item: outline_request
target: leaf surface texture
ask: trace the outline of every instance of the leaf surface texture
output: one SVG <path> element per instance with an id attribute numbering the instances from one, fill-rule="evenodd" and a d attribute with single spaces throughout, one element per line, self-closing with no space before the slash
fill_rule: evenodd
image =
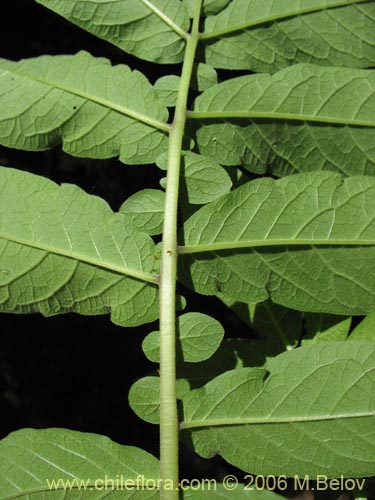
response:
<path id="1" fill-rule="evenodd" d="M 120 160 L 129 164 L 151 163 L 165 149 L 167 142 L 167 132 L 157 127 L 167 127 L 168 113 L 166 107 L 158 100 L 156 92 L 143 74 L 138 71 L 132 71 L 125 65 L 111 66 L 108 60 L 94 57 L 85 52 L 81 52 L 73 56 L 43 56 L 18 62 L 0 60 L 0 142 L 5 145 L 33 151 L 45 150 L 62 143 L 64 151 L 74 156 L 96 158 L 109 158 L 120 155 Z"/>
<path id="2" fill-rule="evenodd" d="M 203 457 L 210 457 L 217 453 L 236 466 L 255 474 L 270 474 L 291 476 L 309 474 L 311 479 L 323 472 L 329 477 L 358 477 L 371 476 L 375 469 L 375 435 L 374 430 L 375 408 L 375 356 L 372 343 L 352 342 L 334 342 L 317 344 L 284 353 L 268 362 L 268 378 L 264 369 L 245 369 L 228 372 L 212 381 L 202 388 L 192 392 L 184 398 L 184 421 L 182 428 L 191 430 L 194 447 Z"/>
<path id="3" fill-rule="evenodd" d="M 127 52 L 143 59 L 159 63 L 178 63 L 183 60 L 185 41 L 180 31 L 185 32 L 189 26 L 189 20 L 187 8 L 181 1 L 169 0 L 113 0 L 109 2 L 100 0 L 35 0 L 39 3 L 89 32 L 109 42 Z"/>
<path id="4" fill-rule="evenodd" d="M 375 44 L 373 34 L 375 22 L 375 7 L 373 1 L 329 0 L 233 0 L 228 7 L 217 15 L 208 17 L 205 24 L 204 34 L 210 38 L 205 49 L 206 62 L 218 68 L 249 70 L 257 72 L 274 72 L 284 67 L 300 62 L 314 63 L 327 66 L 343 66 L 363 68 L 372 66 L 375 56 Z"/>
<path id="5" fill-rule="evenodd" d="M 48 429 L 44 430 L 24 429 L 11 434 L 0 442 L 0 500 L 42 500 L 46 499 L 83 500 L 103 500 L 108 497 L 108 490 L 100 489 L 107 477 L 115 480 L 122 475 L 123 481 L 127 480 L 136 482 L 138 476 L 157 481 L 159 474 L 159 463 L 157 459 L 143 450 L 130 446 L 122 446 L 103 436 L 62 429 Z M 159 493 L 156 489 L 152 490 L 131 488 L 124 489 L 110 493 L 111 500 L 130 499 L 158 499 Z M 60 481 L 69 481 L 73 487 L 64 489 L 60 482 L 58 489 L 51 488 L 52 481 Z M 77 485 L 90 485 L 86 488 Z"/>
<path id="6" fill-rule="evenodd" d="M 268 299 L 290 308 L 306 311 L 349 315 L 370 313 L 375 307 L 375 223 L 375 180 L 371 177 L 353 177 L 344 179 L 335 173 L 317 173 L 290 176 L 276 181 L 269 179 L 259 179 L 248 183 L 216 201 L 203 207 L 186 222 L 180 238 L 185 242 L 180 251 L 186 254 L 180 263 L 180 273 L 182 280 L 203 294 L 215 295 L 219 292 L 241 302 L 257 303 Z"/>
<path id="7" fill-rule="evenodd" d="M 201 153 L 211 157 L 225 165 L 242 165 L 256 174 L 268 172 L 278 176 L 307 171 L 330 170 L 349 175 L 374 175 L 375 169 L 375 76 L 373 71 L 342 68 L 326 68 L 313 65 L 299 64 L 272 75 L 249 75 L 231 79 L 206 91 L 196 99 L 194 110 L 201 121 L 197 134 L 198 143 Z"/>
<path id="8" fill-rule="evenodd" d="M 157 318 L 158 312 L 157 287 L 153 283 L 154 277 L 152 273 L 154 264 L 153 254 L 155 245 L 149 236 L 134 229 L 121 214 L 113 212 L 103 199 L 87 194 L 76 186 L 65 184 L 61 186 L 39 176 L 3 167 L 0 171 L 0 249 L 1 260 L 0 281 L 0 306 L 2 311 L 21 313 L 40 312 L 47 316 L 68 312 L 92 315 L 110 313 L 113 322 L 123 325 L 142 324 Z"/>

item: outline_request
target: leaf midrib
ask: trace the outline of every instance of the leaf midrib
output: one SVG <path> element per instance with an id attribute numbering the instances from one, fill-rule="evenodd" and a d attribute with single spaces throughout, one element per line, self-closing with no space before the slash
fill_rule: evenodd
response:
<path id="1" fill-rule="evenodd" d="M 176 23 L 168 16 L 149 0 L 140 0 L 144 5 L 163 22 L 179 35 L 182 39 L 187 40 L 189 34 L 183 30 L 181 26 Z"/>
<path id="2" fill-rule="evenodd" d="M 179 246 L 179 254 L 185 254 L 202 253 L 226 250 L 231 250 L 251 248 L 268 247 L 297 246 L 309 246 L 313 247 L 320 246 L 360 246 L 375 246 L 375 240 L 359 240 L 337 239 L 269 239 L 267 240 L 255 240 L 233 241 L 203 244 L 199 245 L 193 245 Z"/>
<path id="3" fill-rule="evenodd" d="M 191 421 L 182 421 L 180 425 L 180 430 L 191 429 L 199 427 L 218 427 L 229 426 L 252 425 L 257 425 L 261 424 L 265 425 L 274 424 L 286 424 L 293 425 L 296 423 L 304 423 L 320 421 L 328 421 L 341 419 L 366 418 L 375 417 L 375 410 L 371 411 L 354 413 L 348 413 L 329 415 L 303 416 L 297 417 L 290 416 L 286 417 L 275 417 L 269 418 L 268 416 L 258 417 L 211 419 Z"/>
<path id="4" fill-rule="evenodd" d="M 189 110 L 187 113 L 187 119 L 209 120 L 248 119 L 253 120 L 257 119 L 304 122 L 323 123 L 346 126 L 369 127 L 375 127 L 375 121 L 364 121 L 352 119 L 319 116 L 288 113 L 268 112 L 246 111 L 195 111 Z"/>
<path id="5" fill-rule="evenodd" d="M 88 264 L 134 278 L 154 284 L 158 284 L 158 276 L 139 270 L 104 261 L 102 260 L 87 256 L 79 252 L 74 251 L 52 246 L 44 243 L 26 240 L 5 234 L 0 232 L 0 238 L 15 243 L 57 255 Z"/>
<path id="6" fill-rule="evenodd" d="M 267 17 L 254 21 L 252 21 L 231 27 L 211 32 L 205 32 L 200 34 L 200 40 L 206 40 L 214 38 L 218 38 L 225 35 L 229 35 L 236 32 L 245 30 L 249 28 L 253 28 L 277 21 L 301 15 L 335 9 L 342 7 L 354 5 L 360 3 L 370 3 L 365 0 L 351 0 L 350 2 L 342 0 L 331 5 L 323 7 L 322 6 L 318 7 L 302 8 L 277 15 Z"/>

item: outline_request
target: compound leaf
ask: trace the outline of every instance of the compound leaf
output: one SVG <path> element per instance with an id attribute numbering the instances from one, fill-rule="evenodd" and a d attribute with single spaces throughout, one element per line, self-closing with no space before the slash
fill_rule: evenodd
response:
<path id="1" fill-rule="evenodd" d="M 180 428 L 189 430 L 195 450 L 204 457 L 210 457 L 218 453 L 235 466 L 255 474 L 270 474 L 291 476 L 308 474 L 312 479 L 323 471 L 329 477 L 361 477 L 374 475 L 375 469 L 375 354 L 373 342 L 333 342 L 316 344 L 286 352 L 268 361 L 269 374 L 263 369 L 255 368 L 230 371 L 216 378 L 202 388 L 191 392 L 183 399 L 184 419 Z"/>
<path id="2" fill-rule="evenodd" d="M 167 0 L 112 0 L 108 2 L 100 0 L 35 0 L 41 4 L 89 32 L 109 42 L 125 51 L 142 59 L 159 63 L 178 63 L 183 60 L 186 32 L 189 27 L 189 16 L 185 5 L 181 1 Z"/>
<path id="3" fill-rule="evenodd" d="M 311 312 L 323 312 L 342 315 L 366 314 L 375 309 L 375 224 L 375 180 L 371 177 L 355 177 L 343 179 L 340 175 L 326 172 L 290 176 L 277 181 L 269 178 L 252 181 L 197 211 L 185 224 L 181 236 L 185 246 L 181 246 L 180 273 L 181 279 L 200 293 L 214 295 L 219 291 L 234 300 L 251 303 L 262 302 L 268 298 L 286 307 Z"/>
<path id="4" fill-rule="evenodd" d="M 207 17 L 203 37 L 208 42 L 205 48 L 206 62 L 218 68 L 251 70 L 257 72 L 274 72 L 286 66 L 300 62 L 316 63 L 321 65 L 344 66 L 356 68 L 372 67 L 375 56 L 375 43 L 373 35 L 375 24 L 375 4 L 370 0 L 233 0 L 219 15 Z"/>
<path id="5" fill-rule="evenodd" d="M 271 75 L 248 75 L 229 80 L 209 89 L 196 99 L 194 110 L 189 116 L 200 121 L 200 127 L 197 132 L 198 145 L 201 153 L 211 157 L 225 165 L 242 165 L 254 173 L 263 173 L 269 171 L 278 176 L 306 171 L 331 170 L 350 175 L 375 175 L 375 75 L 373 71 L 342 68 L 326 68 L 313 65 L 300 64 Z"/>
<path id="6" fill-rule="evenodd" d="M 20 149 L 39 151 L 48 149 L 62 143 L 64 151 L 74 156 L 96 158 L 108 158 L 119 155 L 121 161 L 130 164 L 150 163 L 154 161 L 166 147 L 168 126 L 165 122 L 168 118 L 167 108 L 158 100 L 156 92 L 143 74 L 124 65 L 111 66 L 107 59 L 93 57 L 84 51 L 72 56 L 43 56 L 18 62 L 0 60 L 0 143 Z"/>
<path id="7" fill-rule="evenodd" d="M 24 429 L 13 433 L 0 441 L 0 500 L 10 500 L 16 498 L 20 500 L 29 500 L 60 499 L 71 500 L 79 498 L 83 500 L 101 500 L 108 497 L 108 490 L 111 486 L 110 478 L 114 484 L 127 481 L 128 488 L 120 488 L 117 492 L 112 490 L 111 499 L 115 500 L 135 498 L 140 499 L 159 499 L 159 492 L 156 486 L 159 476 L 159 463 L 157 459 L 143 450 L 130 446 L 122 446 L 103 436 L 62 429 L 48 429 L 42 430 Z M 147 488 L 140 483 L 140 478 L 150 481 Z M 130 487 L 130 482 L 134 482 L 134 488 Z M 106 478 L 108 487 L 104 489 Z M 154 489 L 150 488 L 151 483 L 155 485 Z"/>
<path id="8" fill-rule="evenodd" d="M 65 184 L 59 186 L 49 180 L 29 173 L 0 167 L 0 310 L 6 312 L 22 313 L 39 312 L 45 315 L 53 315 L 68 312 L 75 312 L 86 315 L 105 314 L 110 312 L 112 321 L 118 324 L 131 326 L 155 320 L 158 315 L 158 303 L 156 281 L 152 272 L 154 264 L 153 258 L 155 245 L 149 236 L 134 229 L 122 214 L 114 213 L 103 199 L 87 194 L 76 186 Z"/>

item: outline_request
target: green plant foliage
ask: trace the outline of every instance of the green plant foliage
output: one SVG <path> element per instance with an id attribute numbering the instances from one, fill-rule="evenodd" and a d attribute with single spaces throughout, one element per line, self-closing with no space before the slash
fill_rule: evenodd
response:
<path id="1" fill-rule="evenodd" d="M 128 198 L 121 206 L 119 212 L 125 214 L 127 219 L 131 221 L 132 225 L 142 232 L 152 235 L 156 235 L 162 232 L 165 195 L 163 191 L 152 189 L 147 189 L 138 192 Z"/>
<path id="2" fill-rule="evenodd" d="M 365 341 L 370 341 L 375 342 L 375 311 L 373 311 L 360 322 L 354 329 L 350 335 L 350 340 Z"/>
<path id="3" fill-rule="evenodd" d="M 86 0 L 35 0 L 38 2 L 89 32 L 113 44 L 127 52 L 143 59 L 160 63 L 177 63 L 183 60 L 185 43 L 181 36 L 189 26 L 188 12 L 184 4 L 180 1 L 176 2 L 168 0 L 114 0 L 109 3 L 101 1 Z"/>
<path id="4" fill-rule="evenodd" d="M 180 78 L 176 75 L 167 75 L 158 79 L 155 83 L 154 87 L 157 92 L 159 99 L 167 106 L 175 106 L 176 104 L 180 82 Z"/>
<path id="5" fill-rule="evenodd" d="M 302 340 L 302 345 L 305 345 L 309 343 L 332 341 L 341 341 L 346 339 L 349 333 L 351 325 L 351 317 L 347 317 L 322 314 L 317 314 L 305 313 L 305 322 L 306 334 Z"/>
<path id="6" fill-rule="evenodd" d="M 167 136 L 160 126 L 165 128 L 168 115 L 167 110 L 144 75 L 123 65 L 112 67 L 107 59 L 95 58 L 85 52 L 81 52 L 74 56 L 44 56 L 19 62 L 0 60 L 0 135 L 2 144 L 28 150 L 44 150 L 62 143 L 64 151 L 75 156 L 97 158 L 108 158 L 119 155 L 121 161 L 131 164 L 152 162 L 166 148 Z"/>
<path id="7" fill-rule="evenodd" d="M 280 500 L 284 498 L 271 491 L 264 490 L 260 491 L 255 490 L 251 491 L 248 487 L 248 485 L 243 486 L 239 485 L 239 487 L 233 490 L 225 487 L 223 485 L 217 484 L 214 490 L 205 489 L 204 491 L 191 489 L 184 492 L 183 500 L 201 500 L 203 493 L 206 500 L 246 500 Z"/>
<path id="8" fill-rule="evenodd" d="M 0 500 L 8 500 L 16 498 L 21 500 L 34 499 L 32 500 L 59 499 L 74 500 L 78 498 L 85 500 L 101 500 L 108 497 L 108 491 L 94 490 L 95 481 L 107 478 L 119 479 L 121 473 L 124 481 L 137 481 L 137 475 L 156 482 L 160 476 L 158 460 L 144 451 L 134 447 L 120 445 L 103 436 L 60 429 L 35 430 L 25 429 L 11 434 L 0 442 Z M 135 498 L 140 499 L 154 499 L 158 497 L 158 492 L 152 489 L 141 488 L 135 493 L 135 488 L 111 493 L 111 497 L 115 500 Z M 61 481 L 57 490 L 53 491 L 53 484 L 57 485 L 59 480 L 64 481 L 75 481 L 75 487 L 64 489 Z M 79 484 L 87 484 L 89 488 L 79 488 Z"/>
<path id="9" fill-rule="evenodd" d="M 120 214 L 115 214 L 102 199 L 86 194 L 76 186 L 65 184 L 60 187 L 51 181 L 32 174 L 3 167 L 0 171 L 1 192 L 0 203 L 1 286 L 0 305 L 2 311 L 20 313 L 41 312 L 47 316 L 72 311 L 82 314 L 103 314 L 111 312 L 111 320 L 118 324 L 131 326 L 155 320 L 158 314 L 158 300 L 155 276 L 151 274 L 154 266 L 153 254 L 155 245 L 149 236 L 139 232 Z"/>
<path id="10" fill-rule="evenodd" d="M 195 72 L 192 76 L 191 86 L 195 89 L 199 91 L 203 91 L 208 89 L 217 84 L 218 76 L 216 70 L 211 66 L 207 64 L 203 63 L 198 63 L 195 67 Z"/>
<path id="11" fill-rule="evenodd" d="M 204 204 L 215 200 L 224 194 L 228 193 L 232 185 L 231 179 L 225 170 L 216 162 L 211 159 L 188 151 L 184 156 L 184 160 L 183 167 L 186 173 L 183 182 L 186 186 L 187 200 L 192 204 Z"/>
<path id="12" fill-rule="evenodd" d="M 220 293 L 218 293 L 219 298 L 245 323 L 251 327 L 261 338 L 266 339 L 269 344 L 269 354 L 273 353 L 276 354 L 286 349 L 296 346 L 301 337 L 302 325 L 302 316 L 300 312 L 283 307 L 268 301 L 263 302 L 256 304 L 247 304 L 234 301 L 225 297 Z"/>
<path id="13" fill-rule="evenodd" d="M 310 475 L 311 479 L 323 470 L 328 477 L 344 476 L 357 477 L 372 475 L 375 459 L 374 427 L 375 411 L 374 389 L 375 379 L 373 343 L 355 342 L 333 342 L 312 345 L 282 354 L 266 363 L 268 372 L 263 369 L 245 369 L 227 372 L 202 388 L 192 392 L 184 398 L 184 418 L 182 428 L 192 430 L 192 441 L 196 451 L 207 458 L 218 452 L 234 465 L 257 474 Z M 284 447 L 287 442 L 293 449 L 286 453 Z"/>
<path id="14" fill-rule="evenodd" d="M 247 367 L 263 366 L 267 357 L 275 354 L 274 349 L 268 342 L 257 341 L 241 338 L 229 338 L 224 340 L 214 355 L 205 361 L 198 363 L 185 363 L 178 359 L 177 366 L 177 393 L 179 400 L 193 389 L 201 387 L 207 383 L 213 378 L 218 376 L 230 370 L 236 370 Z"/>
<path id="15" fill-rule="evenodd" d="M 141 418 L 147 422 L 154 424 L 160 424 L 160 415 L 159 417 L 160 410 L 160 381 L 158 377 L 147 376 L 134 383 L 131 388 L 128 396 L 129 404 L 135 413 Z"/>
<path id="16" fill-rule="evenodd" d="M 209 157 L 204 156 L 188 151 L 183 152 L 182 162 L 183 176 L 181 180 L 182 188 L 182 195 L 186 196 L 188 203 L 195 205 L 200 205 L 208 203 L 215 200 L 224 194 L 228 193 L 232 186 L 232 181 L 225 169 L 216 161 Z M 160 169 L 167 170 L 167 155 L 162 155 L 156 160 Z"/>
<path id="17" fill-rule="evenodd" d="M 243 165 L 255 174 L 270 171 L 278 176 L 314 170 L 331 170 L 348 175 L 375 175 L 375 150 L 373 146 L 375 134 L 375 76 L 373 71 L 342 68 L 328 68 L 304 64 L 299 64 L 283 70 L 273 75 L 249 75 L 231 79 L 206 91 L 196 99 L 192 116 L 205 120 L 197 133 L 198 142 L 201 152 L 226 165 Z M 216 119 L 214 123 L 205 123 L 209 118 Z M 228 123 L 222 123 L 222 119 L 232 120 Z"/>
<path id="18" fill-rule="evenodd" d="M 178 470 L 179 440 L 207 459 L 217 454 L 246 473 L 279 476 L 366 478 L 375 475 L 375 72 L 375 1 L 367 0 L 35 0 L 71 22 L 135 57 L 164 65 L 155 70 L 124 54 L 132 68 L 81 52 L 75 55 L 43 56 L 17 62 L 0 59 L 0 144 L 35 152 L 60 147 L 70 155 L 96 159 L 119 158 L 119 168 L 138 164 L 166 171 L 159 188 L 139 177 L 139 190 L 124 201 L 116 214 L 104 200 L 67 183 L 60 185 L 31 173 L 0 166 L 0 312 L 13 313 L 108 315 L 115 324 L 130 327 L 160 319 L 159 329 L 146 336 L 142 347 L 149 360 L 158 364 L 131 386 L 128 399 L 131 407 L 141 419 L 160 426 L 160 461 L 140 449 L 116 444 L 105 437 L 59 429 L 21 430 L 0 441 L 0 500 L 119 500 L 128 499 L 195 500 L 225 499 L 278 500 L 275 492 L 246 489 L 243 484 L 232 490 L 223 482 L 210 489 L 182 487 L 183 472 Z M 89 484 L 107 474 L 131 481 L 141 477 L 160 481 L 156 486 L 106 491 L 78 488 L 48 489 L 47 479 L 89 480 Z M 198 311 L 177 315 L 187 302 L 178 294 L 200 294 Z M 354 496 L 371 499 L 374 491 L 369 480 Z M 206 309 L 205 295 L 213 295 L 220 311 Z"/>
<path id="19" fill-rule="evenodd" d="M 224 329 L 218 321 L 207 315 L 200 313 L 186 313 L 178 318 L 177 342 L 178 342 L 176 355 L 179 360 L 192 363 L 203 361 L 209 358 L 216 352 L 219 347 L 224 335 Z M 145 354 L 150 361 L 159 362 L 160 333 L 156 331 L 150 333 L 145 339 L 142 345 Z"/>
<path id="20" fill-rule="evenodd" d="M 312 173 L 292 176 L 276 181 L 269 179 L 261 179 L 250 182 L 196 212 L 185 224 L 183 235 L 185 244 L 182 263 L 185 281 L 201 293 L 214 294 L 219 291 L 239 301 L 255 303 L 271 298 L 275 302 L 288 307 L 311 312 L 325 312 L 339 314 L 365 314 L 375 309 L 373 265 L 375 238 L 373 220 L 375 213 L 375 179 L 368 177 L 352 177 L 344 179 L 338 175 L 330 173 Z"/>
<path id="21" fill-rule="evenodd" d="M 219 15 L 207 18 L 205 25 L 205 35 L 209 42 L 205 50 L 206 62 L 218 68 L 251 70 L 258 72 L 273 72 L 286 66 L 300 62 L 310 62 L 322 65 L 361 67 L 372 67 L 375 56 L 375 44 L 373 34 L 373 28 L 375 17 L 375 6 L 371 0 L 289 0 L 278 1 L 268 0 L 233 0 Z"/>

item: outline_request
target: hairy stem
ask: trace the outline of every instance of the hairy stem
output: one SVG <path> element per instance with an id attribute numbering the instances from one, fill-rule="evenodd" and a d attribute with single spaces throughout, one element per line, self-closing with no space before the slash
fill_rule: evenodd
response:
<path id="1" fill-rule="evenodd" d="M 202 0 L 196 0 L 192 31 L 187 40 L 186 48 L 174 119 L 171 127 L 169 145 L 166 197 L 164 213 L 163 242 L 160 281 L 160 331 L 161 335 L 160 344 L 160 456 L 162 485 L 160 498 L 164 500 L 178 500 L 178 422 L 176 392 L 176 313 L 175 302 L 178 248 L 177 243 L 177 221 L 179 182 L 182 144 L 186 120 L 187 100 L 192 72 L 199 35 L 199 22 Z M 173 490 L 169 489 L 172 482 Z"/>

